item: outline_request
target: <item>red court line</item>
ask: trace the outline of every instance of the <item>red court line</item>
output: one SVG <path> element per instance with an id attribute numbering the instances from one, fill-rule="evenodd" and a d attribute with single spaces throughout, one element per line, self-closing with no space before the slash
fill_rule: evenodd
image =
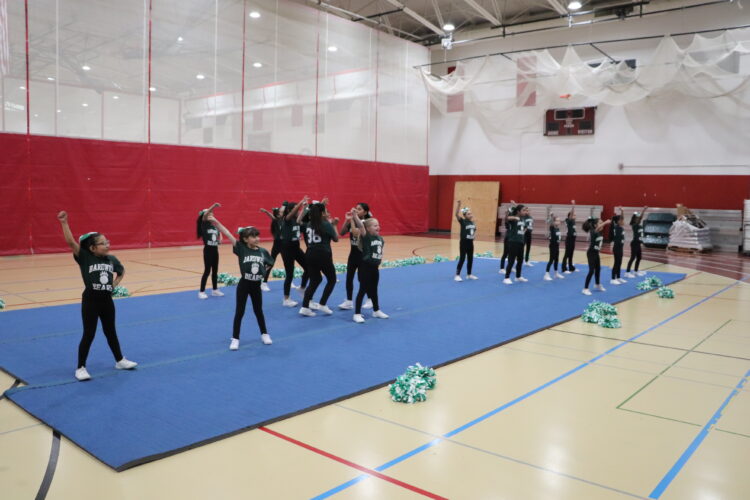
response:
<path id="1" fill-rule="evenodd" d="M 430 498 L 447 500 L 446 498 L 432 493 L 412 485 L 406 483 L 376 471 L 359 465 L 315 447 L 299 441 L 295 439 L 265 427 L 259 427 L 259 429 L 270 434 L 326 457 L 353 468 L 359 471 L 384 480 L 401 487 Z"/>

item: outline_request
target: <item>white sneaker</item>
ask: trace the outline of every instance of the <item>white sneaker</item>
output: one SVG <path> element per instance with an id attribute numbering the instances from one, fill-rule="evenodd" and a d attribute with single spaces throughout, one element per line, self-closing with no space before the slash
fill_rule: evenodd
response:
<path id="1" fill-rule="evenodd" d="M 498 272 L 498 274 L 505 274 L 505 268 L 503 267 L 501 267 Z"/>
<path id="2" fill-rule="evenodd" d="M 516 279 L 516 281 L 524 282 L 528 282 L 528 279 L 524 278 L 526 277 L 521 276 Z"/>
<path id="3" fill-rule="evenodd" d="M 364 323 L 365 321 L 365 320 L 362 314 L 354 314 L 353 317 L 353 321 L 356 323 Z"/>
<path id="4" fill-rule="evenodd" d="M 620 282 L 616 279 L 611 279 L 610 282 L 610 284 L 615 285 L 620 285 Z"/>
<path id="5" fill-rule="evenodd" d="M 319 303 L 312 301 L 310 301 L 309 306 L 310 309 L 313 310 L 319 310 L 321 306 L 320 305 Z"/>
<path id="6" fill-rule="evenodd" d="M 512 285 L 513 283 L 510 278 L 505 278 L 503 281 L 504 284 L 508 285 Z"/>
<path id="7" fill-rule="evenodd" d="M 624 276 L 630 278 L 634 278 L 637 276 L 632 272 L 626 272 Z"/>
<path id="8" fill-rule="evenodd" d="M 574 272 L 580 272 L 580 269 L 575 269 Z"/>
<path id="9" fill-rule="evenodd" d="M 229 349 L 235 351 L 239 349 L 239 339 L 232 338 L 231 340 Z"/>
<path id="10" fill-rule="evenodd" d="M 645 271 L 637 271 L 637 273 L 635 273 L 639 276 L 644 276 L 648 273 Z"/>
<path id="11" fill-rule="evenodd" d="M 374 311 L 372 315 L 375 318 L 384 319 L 388 319 L 389 317 L 388 315 L 379 310 L 378 311 Z"/>
<path id="12" fill-rule="evenodd" d="M 368 298 L 361 308 L 366 309 L 371 309 L 373 308 L 373 304 L 371 299 Z"/>
<path id="13" fill-rule="evenodd" d="M 622 278 L 618 278 L 618 280 L 620 284 L 624 284 L 628 281 Z"/>
<path id="14" fill-rule="evenodd" d="M 594 286 L 595 290 L 601 291 L 603 292 L 607 290 L 602 286 L 604 285 L 599 284 Z"/>
<path id="15" fill-rule="evenodd" d="M 299 311 L 299 314 L 304 316 L 311 317 L 315 317 L 317 313 L 313 312 L 310 308 L 301 307 Z"/>
<path id="16" fill-rule="evenodd" d="M 261 339 L 262 343 L 266 345 L 270 345 L 272 344 L 272 340 L 269 334 L 265 333 L 261 334 Z"/>
<path id="17" fill-rule="evenodd" d="M 123 357 L 120 361 L 116 362 L 115 367 L 116 369 L 123 370 L 128 370 L 132 369 L 136 367 L 138 363 L 129 360 Z"/>
<path id="18" fill-rule="evenodd" d="M 574 271 L 567 270 L 562 272 L 564 273 L 562 274 L 572 274 L 573 272 Z"/>
<path id="19" fill-rule="evenodd" d="M 198 298 L 202 300 L 204 300 L 208 298 L 208 295 L 204 292 L 199 292 L 198 294 Z"/>
<path id="20" fill-rule="evenodd" d="M 466 277 L 470 280 L 478 280 L 478 277 L 472 274 L 470 274 Z"/>
<path id="21" fill-rule="evenodd" d="M 271 290 L 267 283 L 263 282 L 260 287 L 262 291 L 266 292 L 270 292 Z"/>
<path id="22" fill-rule="evenodd" d="M 298 305 L 298 302 L 294 301 L 290 299 L 284 299 L 282 303 L 283 306 L 286 307 L 294 307 Z"/>
<path id="23" fill-rule="evenodd" d="M 534 267 L 534 265 L 532 261 L 527 261 L 529 262 L 525 262 L 524 265 L 526 265 L 530 267 Z"/>
<path id="24" fill-rule="evenodd" d="M 459 275 L 455 275 L 454 280 L 454 281 L 458 282 L 462 282 L 463 281 L 462 279 Z"/>
<path id="25" fill-rule="evenodd" d="M 333 314 L 333 310 L 332 310 L 326 305 L 322 305 L 318 304 L 318 310 L 322 312 L 327 315 L 331 315 Z"/>
<path id="26" fill-rule="evenodd" d="M 555 274 L 555 278 L 562 279 L 566 278 L 561 274 L 557 272 Z"/>
<path id="27" fill-rule="evenodd" d="M 225 295 L 224 293 L 217 289 L 213 289 L 215 290 L 212 290 L 211 295 L 217 297 L 221 297 Z"/>
<path id="28" fill-rule="evenodd" d="M 585 295 L 592 295 L 591 291 L 587 288 L 586 288 L 582 290 L 582 293 Z"/>
<path id="29" fill-rule="evenodd" d="M 299 285 L 296 285 L 292 283 L 291 286 L 291 288 L 296 290 L 300 288 Z"/>
<path id="30" fill-rule="evenodd" d="M 546 281 L 552 281 L 553 279 L 550 275 L 549 273 L 545 273 L 544 278 L 542 278 Z"/>
<path id="31" fill-rule="evenodd" d="M 92 379 L 91 378 L 90 374 L 88 372 L 85 367 L 80 367 L 82 368 L 78 368 L 75 372 L 75 378 L 80 381 L 84 381 Z"/>
<path id="32" fill-rule="evenodd" d="M 353 304 L 351 300 L 345 300 L 345 301 L 338 305 L 339 309 L 345 310 L 349 310 L 353 309 Z"/>

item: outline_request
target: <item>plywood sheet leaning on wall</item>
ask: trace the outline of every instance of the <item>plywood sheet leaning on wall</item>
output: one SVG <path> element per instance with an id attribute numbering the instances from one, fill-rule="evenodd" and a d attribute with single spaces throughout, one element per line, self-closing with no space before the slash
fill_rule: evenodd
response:
<path id="1" fill-rule="evenodd" d="M 455 213 L 456 201 L 461 199 L 461 207 L 470 207 L 474 216 L 477 227 L 477 235 L 483 237 L 489 237 L 494 238 L 496 226 L 498 201 L 500 186 L 500 182 L 480 182 L 460 181 L 455 183 L 452 207 L 453 212 Z M 455 217 L 452 217 L 451 233 L 457 237 L 460 235 L 460 227 Z"/>

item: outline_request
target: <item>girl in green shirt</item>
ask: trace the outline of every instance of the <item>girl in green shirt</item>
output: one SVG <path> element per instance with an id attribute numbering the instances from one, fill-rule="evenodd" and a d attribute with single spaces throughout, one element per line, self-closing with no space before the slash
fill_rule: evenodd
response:
<path id="1" fill-rule="evenodd" d="M 378 295 L 379 273 L 379 266 L 382 261 L 383 255 L 384 239 L 379 235 L 380 229 L 378 219 L 370 218 L 362 222 L 354 209 L 351 213 L 352 220 L 360 232 L 359 244 L 362 251 L 362 261 L 358 271 L 358 276 L 360 283 L 360 288 L 356 297 L 353 319 L 355 323 L 364 323 L 365 319 L 361 313 L 362 305 L 365 294 L 373 301 L 373 318 L 386 319 L 390 317 L 380 310 Z"/>
<path id="2" fill-rule="evenodd" d="M 590 233 L 590 242 L 587 254 L 589 268 L 585 282 L 585 286 L 581 293 L 587 295 L 591 295 L 589 288 L 589 284 L 593 275 L 595 278 L 595 289 L 601 291 L 605 291 L 604 287 L 600 284 L 600 275 L 601 267 L 599 254 L 603 241 L 603 231 L 606 226 L 611 223 L 611 220 L 603 221 L 596 217 L 592 217 L 583 223 L 583 230 Z"/>

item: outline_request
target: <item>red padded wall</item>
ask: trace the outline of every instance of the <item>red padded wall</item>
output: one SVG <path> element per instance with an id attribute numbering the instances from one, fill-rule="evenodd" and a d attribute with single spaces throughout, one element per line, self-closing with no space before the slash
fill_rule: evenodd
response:
<path id="1" fill-rule="evenodd" d="M 636 206 L 671 207 L 680 202 L 691 208 L 733 210 L 742 210 L 744 199 L 750 198 L 750 176 L 696 175 L 538 175 L 478 176 L 443 175 L 430 177 L 430 204 L 429 225 L 430 229 L 451 230 L 454 187 L 456 181 L 500 181 L 501 201 L 505 203 L 513 200 L 523 203 L 568 204 L 572 198 L 579 204 L 603 204 L 605 216 L 612 215 L 614 206 Z"/>
<path id="2" fill-rule="evenodd" d="M 115 249 L 198 244 L 195 234 L 195 221 L 198 211 L 216 201 L 223 203 L 216 216 L 231 230 L 241 225 L 258 225 L 265 243 L 269 241 L 269 219 L 258 210 L 277 206 L 284 200 L 298 201 L 305 193 L 317 199 L 328 195 L 334 215 L 342 217 L 345 211 L 361 201 L 369 203 L 385 234 L 420 232 L 427 230 L 427 212 L 429 179 L 427 167 L 338 159 L 203 148 L 8 134 L 0 134 L 1 205 L 9 229 L 0 236 L 0 255 L 53 252 L 67 250 L 55 215 L 62 209 L 68 211 L 74 235 L 93 230 L 105 233 Z"/>

